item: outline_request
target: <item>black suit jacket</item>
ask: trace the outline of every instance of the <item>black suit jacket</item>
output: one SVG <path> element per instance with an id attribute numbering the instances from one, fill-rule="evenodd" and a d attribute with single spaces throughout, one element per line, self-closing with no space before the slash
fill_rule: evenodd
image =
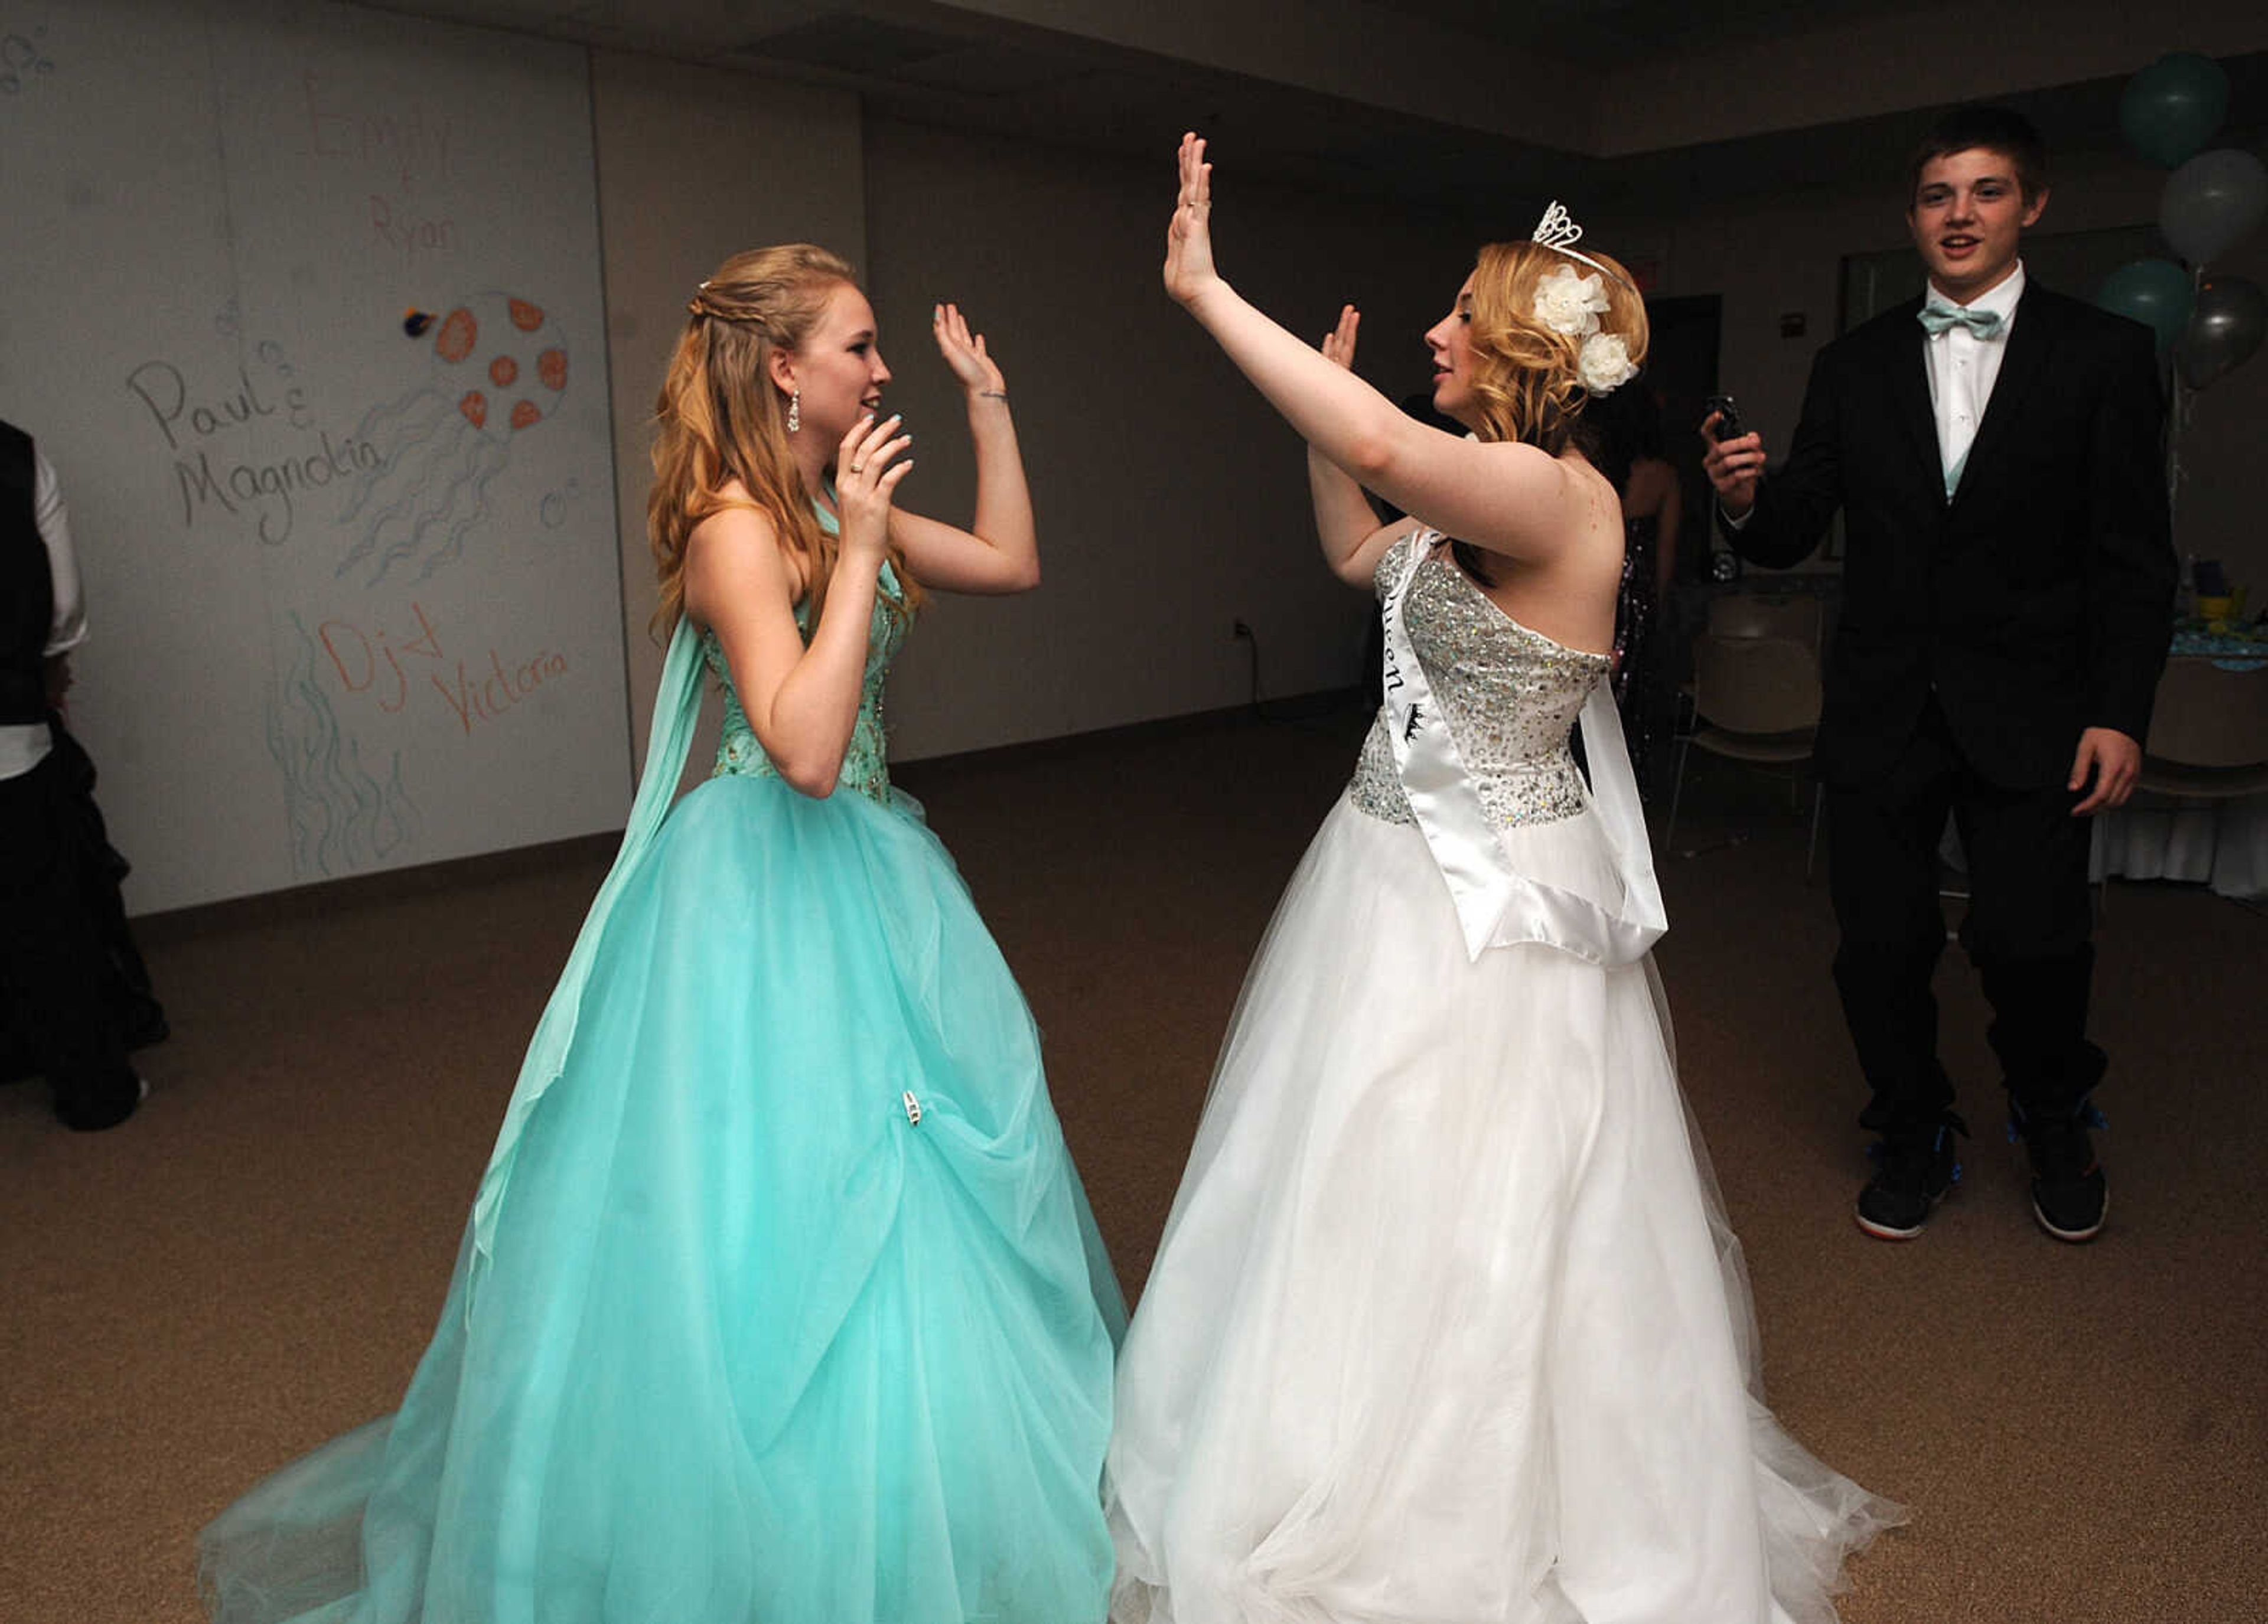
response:
<path id="1" fill-rule="evenodd" d="M 1737 551 L 1758 563 L 1785 568 L 1811 553 L 1839 506 L 1845 514 L 1844 599 L 1826 665 L 1816 764 L 1830 783 L 1859 784 L 1888 770 L 1912 735 L 1933 687 L 1958 746 L 1980 774 L 2006 788 L 2041 789 L 2065 781 L 2082 728 L 2103 725 L 2143 740 L 2169 638 L 2174 579 L 2162 441 L 2163 401 L 2149 329 L 2029 282 L 2022 295 L 1984 415 L 1954 496 L 1945 496 L 1917 298 L 1890 310 L 1825 347 L 1816 357 L 1786 466 L 1766 475 L 1747 525 L 1727 533 Z"/>
<path id="2" fill-rule="evenodd" d="M 49 555 L 36 522 L 36 468 L 32 438 L 0 420 L 0 724 L 29 724 L 46 721 L 48 709 L 44 671 L 44 650 L 53 630 L 53 590 Z"/>

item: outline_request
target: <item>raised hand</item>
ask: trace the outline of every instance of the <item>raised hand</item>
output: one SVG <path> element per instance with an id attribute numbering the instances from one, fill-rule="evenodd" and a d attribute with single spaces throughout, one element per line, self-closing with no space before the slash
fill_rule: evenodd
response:
<path id="1" fill-rule="evenodd" d="M 1705 448 L 1703 467 L 1726 513 L 1737 519 L 1744 516 L 1753 508 L 1766 461 L 1760 434 L 1752 432 L 1719 442 L 1710 431 L 1719 420 L 1719 415 L 1712 412 L 1700 428 Z"/>
<path id="2" fill-rule="evenodd" d="M 1335 329 L 1324 336 L 1320 348 L 1323 356 L 1344 369 L 1352 370 L 1360 314 L 1353 305 L 1344 305 Z"/>
<path id="3" fill-rule="evenodd" d="M 1211 204 L 1210 187 L 1211 165 L 1204 161 L 1205 141 L 1189 132 L 1183 136 L 1178 153 L 1180 183 L 1175 207 L 1169 227 L 1163 279 L 1167 293 L 1186 306 L 1221 280 L 1214 266 L 1209 222 Z"/>
<path id="4" fill-rule="evenodd" d="M 914 465 L 911 459 L 895 460 L 911 442 L 911 434 L 896 434 L 902 416 L 897 414 L 876 423 L 869 413 L 852 426 L 841 443 L 836 461 L 835 480 L 841 525 L 840 544 L 844 555 L 869 554 L 878 558 L 887 552 L 891 502 L 896 486 Z"/>
<path id="5" fill-rule="evenodd" d="M 954 304 L 944 303 L 936 305 L 932 327 L 940 354 L 968 394 L 1005 397 L 1004 375 L 990 356 L 983 334 L 972 334 L 966 319 Z"/>

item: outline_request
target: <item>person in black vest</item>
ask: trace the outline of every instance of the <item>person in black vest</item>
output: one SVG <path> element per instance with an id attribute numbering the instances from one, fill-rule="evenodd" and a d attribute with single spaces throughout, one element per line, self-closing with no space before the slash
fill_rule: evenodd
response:
<path id="1" fill-rule="evenodd" d="M 1914 156 L 1907 216 L 1930 290 L 1847 333 L 1817 355 L 1786 465 L 1769 473 L 1757 434 L 1712 441 L 1705 459 L 1732 545 L 1752 562 L 1785 568 L 1809 554 L 1839 507 L 1846 533 L 1843 609 L 1827 661 L 1815 761 L 1829 794 L 1831 891 L 1841 937 L 1833 970 L 1871 1100 L 1859 1121 L 1881 1137 L 1857 1218 L 1870 1235 L 1910 1239 L 1956 1179 L 1955 1089 L 1939 1061 L 1932 972 L 1946 940 L 1938 897 L 1939 846 L 1949 812 L 1965 849 L 1972 893 L 1961 935 L 1994 1014 L 1989 1034 L 2031 1165 L 2034 1215 L 2059 1240 L 2087 1241 L 2102 1227 L 2108 1188 L 2089 1135 L 2106 1057 L 2085 1035 L 2093 956 L 2087 868 L 2092 813 L 2123 804 L 2132 790 L 2169 638 L 2175 570 L 2161 450 L 2162 393 L 2150 331 L 2028 280 L 2018 251 L 2048 202 L 2045 149 L 2027 120 L 2002 108 L 1966 108 L 1944 118 Z"/>
<path id="2" fill-rule="evenodd" d="M 132 1115 L 146 1090 L 128 1060 L 129 1047 L 162 1038 L 165 1023 L 126 929 L 116 888 L 124 864 L 109 849 L 92 800 L 92 766 L 60 724 L 60 703 L 69 680 L 66 657 L 86 634 L 65 512 L 53 470 L 26 434 L 0 421 L 0 1079 L 41 1074 L 53 1087 L 56 1115 L 69 1128 L 88 1131 L 113 1127 Z"/>

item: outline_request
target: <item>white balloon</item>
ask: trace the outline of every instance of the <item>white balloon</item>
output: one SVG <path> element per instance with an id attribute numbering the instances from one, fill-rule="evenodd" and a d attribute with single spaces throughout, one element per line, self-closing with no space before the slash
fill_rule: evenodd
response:
<path id="1" fill-rule="evenodd" d="M 2251 153 L 2234 149 L 2219 149 L 2198 154 L 2169 174 L 2161 193 L 2159 218 L 2161 233 L 2176 254 L 2193 266 L 2205 265 L 2248 233 L 2268 211 L 2268 169 Z"/>

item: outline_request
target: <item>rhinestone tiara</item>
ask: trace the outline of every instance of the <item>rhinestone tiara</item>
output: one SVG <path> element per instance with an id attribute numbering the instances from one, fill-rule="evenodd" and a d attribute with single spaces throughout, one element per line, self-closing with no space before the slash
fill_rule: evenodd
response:
<path id="1" fill-rule="evenodd" d="M 1556 199 L 1550 202 L 1531 236 L 1531 241 L 1587 265 L 1617 282 L 1635 294 L 1639 291 L 1629 278 L 1572 246 L 1583 237 L 1583 228 L 1573 221 L 1565 207 Z"/>

